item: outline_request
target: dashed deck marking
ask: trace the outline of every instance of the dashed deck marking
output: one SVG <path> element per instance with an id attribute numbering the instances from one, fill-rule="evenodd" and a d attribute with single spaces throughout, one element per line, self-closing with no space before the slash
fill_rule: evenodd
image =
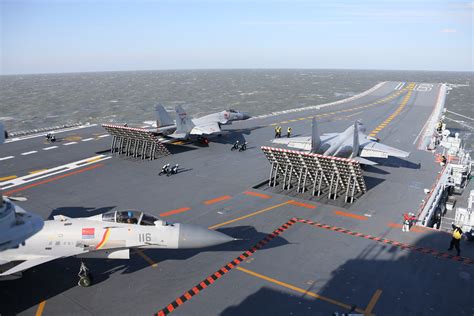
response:
<path id="1" fill-rule="evenodd" d="M 18 192 L 34 187 L 51 182 L 57 180 L 70 176 L 84 172 L 90 170 L 103 166 L 105 166 L 102 164 L 96 164 L 98 165 L 94 165 L 78 170 L 65 174 L 55 177 L 51 178 L 35 183 L 22 187 L 15 189 L 9 191 L 4 193 L 6 195 L 10 195 L 14 193 Z"/>
<path id="2" fill-rule="evenodd" d="M 395 92 L 384 98 L 374 102 L 368 104 L 346 109 L 325 113 L 314 115 L 314 117 L 319 118 L 329 116 L 346 112 L 357 111 L 355 110 L 363 109 L 375 106 L 376 105 L 388 102 L 397 97 L 401 94 L 407 90 L 407 88 L 405 88 Z M 307 117 L 303 117 L 285 121 L 277 122 L 279 123 L 270 123 L 269 126 L 274 126 L 282 124 L 286 124 L 290 122 L 293 122 L 298 120 L 302 121 L 304 120 L 308 120 L 313 118 L 313 116 L 309 116 Z"/>
<path id="3" fill-rule="evenodd" d="M 317 207 L 317 206 L 309 204 L 296 201 L 292 200 L 290 200 L 289 203 L 290 204 L 305 208 L 312 209 L 316 209 Z"/>
<path id="4" fill-rule="evenodd" d="M 69 142 L 62 145 L 66 146 L 73 145 L 73 144 L 77 144 L 77 142 L 73 141 L 74 142 Z"/>
<path id="5" fill-rule="evenodd" d="M 82 139 L 82 142 L 85 142 L 90 141 L 95 139 L 93 138 L 85 138 L 87 139 Z"/>
<path id="6" fill-rule="evenodd" d="M 436 258 L 442 258 L 451 259 L 457 262 L 461 262 L 465 264 L 474 264 L 474 260 L 466 257 L 455 256 L 432 249 L 410 245 L 383 238 L 357 232 L 339 227 L 323 224 L 300 218 L 293 218 L 275 230 L 248 250 L 244 252 L 238 257 L 228 263 L 220 269 L 205 279 L 168 305 L 155 314 L 161 316 L 167 315 L 193 297 L 230 271 L 238 266 L 241 262 L 246 260 L 256 252 L 261 249 L 269 242 L 284 232 L 298 222 L 316 227 L 346 234 L 357 237 L 361 237 L 382 243 L 391 245 L 405 249 L 419 252 L 425 254 L 430 254 Z M 382 292 L 381 290 L 377 290 L 370 300 L 366 310 L 361 312 L 366 314 L 370 314 L 374 307 Z M 209 229 L 222 226 L 226 224 L 241 219 L 239 218 L 224 223 L 209 227 Z M 247 217 L 257 215 L 254 213 L 247 215 Z M 280 205 L 276 205 L 271 208 L 279 207 Z M 289 203 L 289 200 L 282 205 Z"/>
<path id="7" fill-rule="evenodd" d="M 334 211 L 335 214 L 340 216 L 352 218 L 360 220 L 367 220 L 368 218 L 366 216 L 350 213 L 345 212 L 341 211 Z"/>
<path id="8" fill-rule="evenodd" d="M 22 153 L 20 154 L 24 156 L 28 155 L 33 154 L 38 152 L 36 151 L 31 151 Z"/>
<path id="9" fill-rule="evenodd" d="M 99 135 L 98 138 L 102 138 L 110 136 L 109 134 L 105 134 L 103 135 Z"/>
<path id="10" fill-rule="evenodd" d="M 8 157 L 4 157 L 0 158 L 0 161 L 6 160 L 14 158 L 14 156 L 6 156 Z"/>
<path id="11" fill-rule="evenodd" d="M 159 265 L 155 262 L 149 257 L 140 249 L 136 248 L 134 248 L 134 252 L 139 255 L 146 261 L 149 263 L 152 268 L 155 268 Z"/>
<path id="12" fill-rule="evenodd" d="M 181 208 L 173 210 L 159 214 L 160 217 L 164 217 L 173 215 L 185 212 L 190 210 L 192 209 L 188 207 L 184 207 L 182 208 Z"/>
<path id="13" fill-rule="evenodd" d="M 398 116 L 405 107 L 410 99 L 413 92 L 413 90 L 408 87 L 400 91 L 408 91 L 397 109 L 383 122 L 372 131 L 369 135 L 369 136 L 373 137 L 375 136 L 382 130 L 397 116 Z"/>
<path id="14" fill-rule="evenodd" d="M 34 170 L 29 172 L 29 174 L 34 174 L 46 171 L 47 170 L 49 169 L 40 169 L 38 170 Z"/>
<path id="15" fill-rule="evenodd" d="M 275 205 L 274 205 L 264 209 L 248 214 L 234 219 L 218 224 L 208 227 L 208 229 L 214 229 L 227 225 L 231 223 L 245 219 L 251 217 L 255 216 L 260 214 L 274 209 L 290 203 L 291 201 L 292 200 Z"/>
<path id="16" fill-rule="evenodd" d="M 269 277 L 255 272 L 241 267 L 237 267 L 236 269 L 243 272 L 253 276 L 281 286 L 295 291 L 303 294 L 329 303 L 343 308 L 348 310 L 352 310 L 352 306 L 330 298 L 318 294 L 295 286 L 275 279 Z M 360 313 L 364 313 L 365 311 L 356 307 L 356 312 Z"/>
<path id="17" fill-rule="evenodd" d="M 414 225 L 410 228 L 410 232 L 423 233 L 431 232 L 433 230 L 428 228 Z M 386 225 L 393 228 L 399 228 L 401 229 L 403 225 L 401 224 L 394 223 L 390 223 Z M 436 230 L 437 232 L 441 232 L 442 231 Z"/>
<path id="18" fill-rule="evenodd" d="M 36 311 L 35 316 L 41 316 L 44 310 L 45 304 L 46 304 L 46 300 L 43 300 L 38 306 L 37 310 Z"/>
<path id="19" fill-rule="evenodd" d="M 7 176 L 0 178 L 0 182 L 3 181 L 5 181 L 17 178 L 17 176 L 15 175 L 10 175 L 12 176 Z"/>
<path id="20" fill-rule="evenodd" d="M 308 224 L 312 226 L 350 235 L 352 236 L 359 237 L 398 247 L 404 249 L 413 251 L 425 254 L 429 254 L 436 258 L 448 259 L 470 265 L 474 264 L 474 259 L 469 258 L 467 257 L 455 256 L 449 253 L 439 251 L 434 249 L 422 247 L 418 247 L 413 245 L 407 244 L 384 238 L 370 235 L 335 226 L 327 225 L 312 221 L 304 219 L 297 219 L 297 221 L 303 223 Z"/>
<path id="21" fill-rule="evenodd" d="M 241 263 L 251 256 L 257 251 L 263 248 L 267 243 L 271 241 L 282 233 L 296 223 L 296 219 L 290 219 L 289 221 L 282 225 L 257 243 L 251 248 L 240 255 L 200 282 L 168 305 L 159 311 L 158 311 L 156 315 L 161 316 L 167 315 L 203 290 L 222 277 Z"/>
<path id="22" fill-rule="evenodd" d="M 228 195 L 226 195 L 216 198 L 210 200 L 204 201 L 204 204 L 209 205 L 226 200 L 228 200 L 232 198 L 232 197 Z"/>
<path id="23" fill-rule="evenodd" d="M 52 146 L 48 147 L 42 149 L 45 150 L 45 151 L 53 149 L 58 148 L 58 146 Z"/>
<path id="24" fill-rule="evenodd" d="M 366 315 L 372 315 L 372 310 L 374 309 L 375 305 L 379 299 L 382 293 L 382 290 L 378 289 L 377 289 L 373 295 L 371 299 L 368 304 L 364 313 Z"/>
<path id="25" fill-rule="evenodd" d="M 101 157 L 96 157 L 86 160 L 86 163 L 89 163 L 101 160 L 103 158 Z"/>
<path id="26" fill-rule="evenodd" d="M 250 191 L 245 191 L 244 194 L 248 195 L 262 198 L 267 199 L 271 198 L 272 196 L 256 192 Z"/>

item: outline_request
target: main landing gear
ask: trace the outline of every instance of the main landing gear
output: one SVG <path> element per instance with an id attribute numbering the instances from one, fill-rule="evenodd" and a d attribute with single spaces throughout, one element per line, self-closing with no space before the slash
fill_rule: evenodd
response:
<path id="1" fill-rule="evenodd" d="M 199 136 L 198 139 L 197 138 L 199 144 L 207 146 L 209 145 L 209 141 L 208 138 L 201 136 Z"/>
<path id="2" fill-rule="evenodd" d="M 78 274 L 79 278 L 78 285 L 82 287 L 89 287 L 92 283 L 92 278 L 90 272 L 89 274 L 89 270 L 83 261 L 81 261 L 81 264 L 80 269 Z"/>

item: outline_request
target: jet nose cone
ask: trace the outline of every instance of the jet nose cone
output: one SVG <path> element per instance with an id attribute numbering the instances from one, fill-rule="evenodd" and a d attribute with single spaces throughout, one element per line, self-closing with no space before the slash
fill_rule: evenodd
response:
<path id="1" fill-rule="evenodd" d="M 178 247 L 179 249 L 188 248 L 200 248 L 213 246 L 229 242 L 235 239 L 231 237 L 219 232 L 210 230 L 209 229 L 193 225 L 180 224 L 179 236 Z"/>

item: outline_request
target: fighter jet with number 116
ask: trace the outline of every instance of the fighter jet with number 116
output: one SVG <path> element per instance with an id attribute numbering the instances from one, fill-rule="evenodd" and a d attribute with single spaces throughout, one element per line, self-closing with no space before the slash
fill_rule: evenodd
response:
<path id="1" fill-rule="evenodd" d="M 60 215 L 51 220 L 45 221 L 44 226 L 40 231 L 24 241 L 19 247 L 0 252 L 0 276 L 20 277 L 22 271 L 53 260 L 73 256 L 83 258 L 130 259 L 130 249 L 183 249 L 208 247 L 232 241 L 235 239 L 222 233 L 197 226 L 188 224 L 170 223 L 139 211 L 116 211 L 85 218 L 71 218 Z M 89 286 L 92 282 L 86 266 L 82 263 L 79 275 L 79 286 Z"/>

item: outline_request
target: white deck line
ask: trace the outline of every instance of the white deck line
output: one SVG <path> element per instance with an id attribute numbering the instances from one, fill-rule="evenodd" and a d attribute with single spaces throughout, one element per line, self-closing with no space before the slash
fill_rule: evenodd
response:
<path id="1" fill-rule="evenodd" d="M 299 108 L 290 109 L 281 111 L 274 112 L 267 114 L 251 117 L 250 120 L 254 119 L 258 119 L 270 117 L 290 113 L 298 112 L 315 109 L 318 110 L 322 108 L 349 102 L 360 98 L 369 94 L 383 86 L 387 82 L 380 82 L 371 88 L 361 93 L 348 98 L 333 102 L 319 105 L 310 106 Z"/>
<path id="2" fill-rule="evenodd" d="M 82 142 L 85 142 L 93 140 L 95 138 L 85 138 L 87 139 L 82 139 Z"/>
<path id="3" fill-rule="evenodd" d="M 77 144 L 77 142 L 71 142 L 63 144 L 65 146 L 74 145 L 72 144 Z"/>
<path id="4" fill-rule="evenodd" d="M 23 155 L 23 156 L 33 154 L 38 152 L 36 151 L 28 151 L 30 152 L 25 152 L 20 154 Z"/>
<path id="5" fill-rule="evenodd" d="M 47 147 L 42 149 L 45 150 L 45 151 L 53 149 L 58 148 L 58 146 L 50 146 L 52 147 Z"/>
<path id="6" fill-rule="evenodd" d="M 14 156 L 6 156 L 8 157 L 4 157 L 0 158 L 0 161 L 6 160 L 14 158 Z"/>
<path id="7" fill-rule="evenodd" d="M 49 132 L 54 134 L 58 134 L 64 132 L 76 130 L 90 127 L 97 126 L 97 124 L 86 124 L 84 125 L 56 130 L 46 131 L 45 131 L 37 133 L 37 134 L 22 136 L 11 138 L 5 140 L 5 143 L 7 143 L 24 140 L 39 137 L 43 137 Z"/>
<path id="8" fill-rule="evenodd" d="M 0 183 L 0 188 L 3 190 L 31 182 L 65 172 L 85 166 L 102 161 L 112 158 L 111 156 L 98 155 L 67 164 L 52 168 L 33 174 L 29 174 L 12 180 L 8 180 Z"/>

